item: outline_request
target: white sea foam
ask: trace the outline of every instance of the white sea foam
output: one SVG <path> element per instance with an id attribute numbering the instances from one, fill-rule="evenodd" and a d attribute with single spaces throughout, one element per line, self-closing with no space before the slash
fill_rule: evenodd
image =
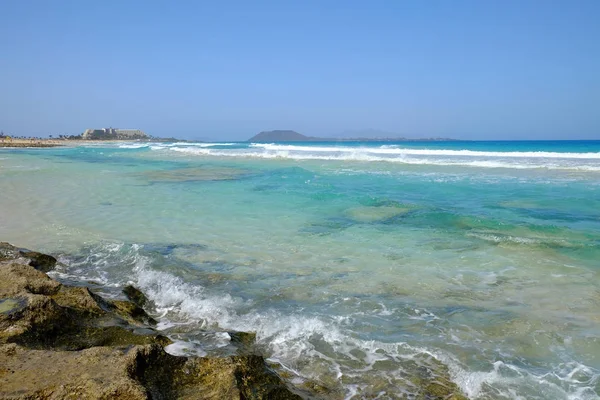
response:
<path id="1" fill-rule="evenodd" d="M 560 155 L 555 157 L 528 157 L 523 153 L 497 153 L 498 155 L 488 155 L 494 153 L 465 151 L 465 155 L 451 150 L 432 153 L 436 150 L 424 150 L 423 153 L 404 152 L 404 149 L 386 149 L 339 147 L 311 147 L 276 145 L 264 145 L 260 144 L 246 149 L 215 149 L 191 147 L 174 147 L 170 149 L 181 153 L 205 156 L 228 157 L 239 157 L 273 159 L 374 162 L 387 162 L 416 165 L 458 166 L 484 168 L 536 169 L 565 170 L 587 172 L 600 172 L 600 163 L 594 160 L 600 160 L 600 155 L 593 153 L 595 157 L 562 157 L 561 154 L 575 154 L 584 155 L 588 153 L 542 153 L 548 155 Z M 507 155 L 505 159 L 500 158 L 500 154 Z M 587 160 L 586 164 L 579 159 Z M 485 153 L 491 159 L 486 159 Z"/>
<path id="2" fill-rule="evenodd" d="M 221 146 L 233 146 L 237 143 L 225 142 L 220 143 L 216 142 L 212 142 L 208 143 L 202 142 L 175 142 L 177 143 L 173 143 L 165 144 L 166 147 L 188 146 L 190 146 L 203 148 L 207 148 Z"/>
<path id="3" fill-rule="evenodd" d="M 143 143 L 141 144 L 122 144 L 118 146 L 119 148 L 126 149 L 133 149 L 144 148 L 149 147 L 149 144 Z"/>
<path id="4" fill-rule="evenodd" d="M 435 149 L 417 149 L 387 146 L 375 147 L 324 146 L 310 146 L 290 145 L 268 144 L 252 144 L 249 146 L 269 150 L 308 152 L 346 152 L 350 153 L 358 151 L 362 153 L 379 154 L 406 155 L 423 155 L 446 156 L 488 157 L 515 158 L 548 158 L 571 159 L 600 159 L 600 152 L 577 153 L 557 152 L 498 152 L 463 150 Z"/>
<path id="5" fill-rule="evenodd" d="M 326 319 L 317 316 L 285 315 L 275 311 L 256 311 L 239 315 L 236 310 L 242 302 L 226 294 L 209 294 L 204 288 L 187 284 L 167 273 L 147 270 L 142 262 L 137 269 L 137 282 L 163 310 L 178 313 L 186 320 L 201 321 L 202 326 L 208 327 L 217 325 L 221 328 L 256 332 L 258 342 L 268 346 L 272 359 L 285 365 L 300 376 L 316 380 L 320 377 L 310 373 L 311 369 L 298 366 L 298 360 L 314 361 L 325 360 L 330 364 L 331 373 L 339 380 L 343 375 L 360 380 L 364 374 L 381 374 L 391 381 L 401 380 L 400 373 L 403 360 L 411 359 L 420 354 L 428 354 L 449 366 L 452 378 L 470 398 L 488 397 L 489 393 L 486 385 L 501 393 L 507 398 L 538 398 L 595 399 L 594 385 L 598 379 L 598 372 L 575 362 L 551 373 L 552 379 L 546 379 L 546 374 L 536 375 L 515 366 L 501 362 L 495 362 L 491 371 L 469 371 L 460 363 L 444 352 L 411 346 L 405 343 L 386 343 L 374 340 L 368 341 L 355 338 L 337 324 L 335 319 Z M 327 344 L 340 359 L 347 358 L 363 367 L 358 370 L 353 370 L 331 354 L 320 351 L 317 343 L 321 341 Z M 398 371 L 375 371 L 376 362 L 398 362 Z M 353 387 L 347 387 L 346 398 L 353 397 Z M 579 373 L 585 376 L 577 381 L 572 377 Z M 355 350 L 360 351 L 364 356 L 356 356 Z M 190 348 L 186 346 L 185 351 L 190 352 Z"/>
<path id="6" fill-rule="evenodd" d="M 381 398 L 399 395 L 398 390 L 410 392 L 412 384 L 405 379 L 411 370 L 404 367 L 411 360 L 428 365 L 427 358 L 432 357 L 446 365 L 453 380 L 469 398 L 530 399 L 599 399 L 596 390 L 600 377 L 597 370 L 576 362 L 564 363 L 555 366 L 548 372 L 531 371 L 500 361 L 478 370 L 470 369 L 450 354 L 440 349 L 412 346 L 403 342 L 388 343 L 375 340 L 366 340 L 353 333 L 346 317 L 296 313 L 286 314 L 276 310 L 255 307 L 251 301 L 245 301 L 222 292 L 215 293 L 204 287 L 187 282 L 171 273 L 154 269 L 151 258 L 141 253 L 142 246 L 108 243 L 97 252 L 75 262 L 64 259 L 74 274 L 83 273 L 91 279 L 99 279 L 81 270 L 92 265 L 94 272 L 103 276 L 102 283 L 121 284 L 131 282 L 141 288 L 155 304 L 160 317 L 159 329 L 167 329 L 174 326 L 193 325 L 206 331 L 215 330 L 219 332 L 212 345 L 206 346 L 205 341 L 193 339 L 178 340 L 166 349 L 172 353 L 182 355 L 205 355 L 212 348 L 228 345 L 229 336 L 222 330 L 255 331 L 258 344 L 267 348 L 270 359 L 283 365 L 300 379 L 321 379 L 325 373 L 330 380 L 339 381 L 343 378 L 352 383 L 344 386 L 346 399 L 369 392 L 371 383 L 383 380 L 391 383 L 381 394 Z M 391 363 L 397 368 L 377 368 Z M 124 271 L 123 264 L 131 265 L 133 269 Z M 120 279 L 114 275 L 121 272 Z M 385 390 L 396 391 L 388 394 Z M 121 261 L 115 268 L 116 261 Z"/>
<path id="7" fill-rule="evenodd" d="M 442 354 L 439 358 L 449 365 L 450 372 L 454 380 L 465 394 L 471 399 L 488 398 L 511 399 L 519 400 L 525 399 L 545 400 L 550 399 L 587 400 L 598 400 L 599 397 L 595 390 L 600 378 L 599 372 L 581 364 L 573 362 L 559 365 L 550 373 L 533 373 L 517 366 L 498 361 L 494 362 L 491 369 L 487 371 L 468 371 L 450 358 Z M 579 375 L 574 380 L 573 375 Z"/>

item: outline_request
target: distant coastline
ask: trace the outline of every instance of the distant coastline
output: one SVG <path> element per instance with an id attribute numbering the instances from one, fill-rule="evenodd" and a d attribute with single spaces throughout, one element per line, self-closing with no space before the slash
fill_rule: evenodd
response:
<path id="1" fill-rule="evenodd" d="M 0 132 L 0 148 L 46 148 L 64 146 L 74 146 L 89 143 L 100 143 L 104 142 L 108 143 L 121 142 L 187 142 L 187 140 L 179 139 L 173 137 L 167 138 L 154 137 L 143 134 L 143 136 L 137 134 L 137 132 L 129 137 L 125 135 L 119 135 L 119 132 L 115 133 L 101 134 L 88 129 L 84 134 L 76 135 L 60 135 L 56 137 L 49 136 L 48 138 L 34 137 L 17 137 L 6 135 Z"/>
<path id="2" fill-rule="evenodd" d="M 8 139 L 4 138 L 0 138 L 0 148 L 43 148 L 63 146 L 58 140 L 44 139 L 14 139 L 10 138 Z"/>
<path id="3" fill-rule="evenodd" d="M 457 139 L 445 138 L 430 138 L 412 139 L 401 137 L 391 137 L 369 138 L 365 137 L 347 138 L 327 138 L 307 136 L 291 130 L 275 130 L 271 131 L 263 131 L 247 140 L 249 142 L 358 142 L 386 142 L 409 141 L 437 142 L 454 141 L 458 141 Z"/>

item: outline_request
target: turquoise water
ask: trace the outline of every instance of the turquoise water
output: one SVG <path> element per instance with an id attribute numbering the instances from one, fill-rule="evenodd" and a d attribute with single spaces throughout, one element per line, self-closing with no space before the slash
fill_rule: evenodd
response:
<path id="1" fill-rule="evenodd" d="M 58 278 L 86 282 L 109 296 L 117 296 L 120 288 L 129 281 L 141 287 L 155 303 L 152 311 L 161 321 L 160 328 L 177 342 L 168 349 L 175 354 L 226 354 L 232 351 L 227 330 L 256 330 L 259 347 L 271 360 L 280 362 L 298 384 L 310 379 L 332 389 L 334 398 L 409 398 L 419 390 L 411 386 L 410 362 L 423 363 L 430 356 L 447 366 L 452 378 L 472 399 L 598 399 L 600 387 L 600 142 L 450 142 L 346 143 L 320 142 L 272 144 L 224 143 L 111 143 L 67 148 L 0 150 L 0 240 L 61 255 Z"/>

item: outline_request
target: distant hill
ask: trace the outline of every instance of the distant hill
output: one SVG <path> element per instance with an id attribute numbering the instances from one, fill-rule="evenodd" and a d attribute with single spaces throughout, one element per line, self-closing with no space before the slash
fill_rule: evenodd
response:
<path id="1" fill-rule="evenodd" d="M 375 137 L 377 138 L 369 137 L 339 138 L 328 138 L 312 137 L 306 136 L 292 130 L 274 130 L 272 131 L 263 131 L 249 139 L 248 142 L 291 142 L 314 141 L 359 141 L 363 142 L 396 141 L 453 141 L 456 139 L 444 138 L 434 138 L 410 139 L 399 137 Z"/>
<path id="2" fill-rule="evenodd" d="M 307 141 L 318 140 L 318 138 L 308 137 L 292 130 L 275 130 L 271 131 L 264 131 L 254 136 L 247 141 L 252 142 L 272 142 L 303 141 Z"/>

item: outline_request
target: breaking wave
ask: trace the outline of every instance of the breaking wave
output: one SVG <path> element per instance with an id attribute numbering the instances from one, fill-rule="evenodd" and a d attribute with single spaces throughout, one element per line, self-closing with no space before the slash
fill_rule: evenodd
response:
<path id="1" fill-rule="evenodd" d="M 376 162 L 388 162 L 402 164 L 417 165 L 458 166 L 481 168 L 540 169 L 592 172 L 600 171 L 600 153 L 521 152 L 491 152 L 460 150 L 411 149 L 388 146 L 372 147 L 330 146 L 309 146 L 266 144 L 250 144 L 244 147 L 236 146 L 230 148 L 211 148 L 203 143 L 193 146 L 186 144 L 178 146 L 163 147 L 159 150 L 168 150 L 191 155 L 221 157 L 238 157 L 272 159 L 341 161 Z"/>
<path id="2" fill-rule="evenodd" d="M 243 300 L 231 294 L 215 292 L 204 286 L 186 281 L 172 272 L 156 267 L 166 260 L 158 260 L 141 245 L 117 243 L 106 244 L 86 249 L 83 256 L 75 257 L 66 255 L 59 258 L 64 268 L 54 273 L 64 279 L 75 278 L 97 281 L 108 287 L 119 288 L 130 282 L 141 288 L 155 304 L 154 314 L 160 321 L 159 328 L 177 341 L 166 350 L 179 355 L 194 354 L 204 356 L 214 348 L 226 347 L 231 340 L 228 331 L 256 331 L 257 342 L 265 351 L 270 360 L 279 363 L 295 377 L 292 381 L 298 384 L 309 381 L 325 385 L 342 385 L 335 389 L 347 399 L 368 396 L 380 398 L 414 398 L 419 390 L 413 379 L 422 375 L 425 369 L 435 378 L 436 374 L 447 374 L 470 399 L 598 399 L 597 390 L 600 380 L 600 371 L 576 362 L 567 362 L 552 366 L 550 370 L 530 370 L 501 361 L 496 361 L 487 366 L 480 365 L 476 370 L 465 365 L 450 353 L 439 349 L 412 345 L 402 342 L 388 343 L 377 340 L 364 340 L 352 330 L 352 316 L 344 316 L 296 312 L 286 313 L 273 309 L 256 307 L 251 300 Z M 212 331 L 212 341 L 197 339 Z M 174 326 L 177 332 L 187 332 L 188 336 L 170 334 Z"/>

